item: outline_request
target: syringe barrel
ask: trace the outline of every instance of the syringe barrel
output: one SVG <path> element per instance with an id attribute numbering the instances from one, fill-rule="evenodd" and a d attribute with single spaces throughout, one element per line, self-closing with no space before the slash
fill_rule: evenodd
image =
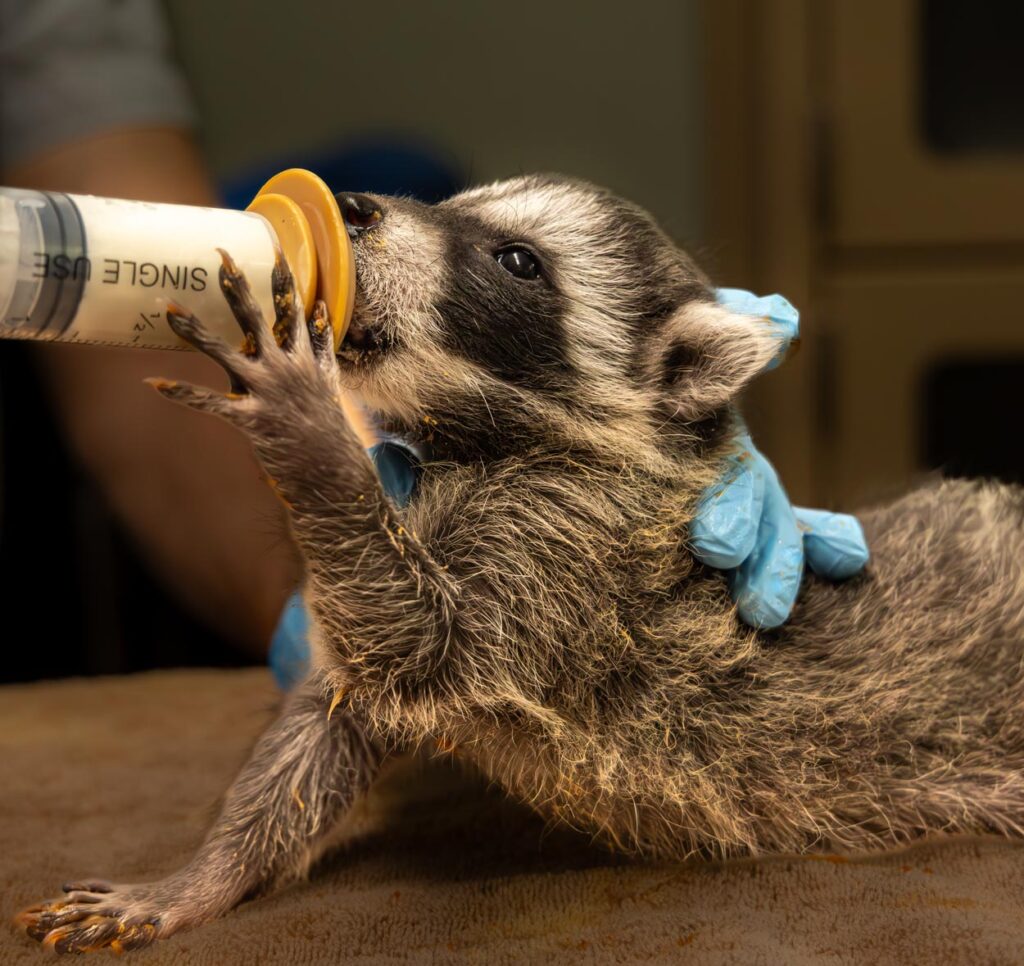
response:
<path id="1" fill-rule="evenodd" d="M 273 318 L 271 275 L 278 247 L 271 224 L 258 214 L 220 209 L 121 200 L 0 187 L 0 337 L 170 348 L 188 348 L 169 328 L 165 316 L 168 302 L 175 301 L 202 319 L 206 327 L 234 345 L 240 341 L 240 331 L 219 288 L 220 248 L 228 252 L 246 274 L 255 298 L 269 320 Z"/>

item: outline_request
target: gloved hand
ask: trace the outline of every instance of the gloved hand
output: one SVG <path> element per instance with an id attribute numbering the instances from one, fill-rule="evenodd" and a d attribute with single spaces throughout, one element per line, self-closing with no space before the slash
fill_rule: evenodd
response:
<path id="1" fill-rule="evenodd" d="M 691 527 L 690 538 L 693 555 L 711 567 L 730 571 L 730 588 L 743 622 L 765 630 L 784 624 L 794 606 L 806 562 L 819 576 L 839 581 L 860 572 L 870 557 L 859 522 L 853 516 L 792 507 L 773 467 L 757 450 L 746 431 L 735 439 L 735 451 L 724 477 L 704 494 Z M 785 298 L 775 295 L 759 298 L 741 289 L 718 289 L 718 302 L 738 313 L 759 316 L 776 329 L 780 349 L 767 368 L 772 369 L 781 362 L 798 331 L 798 312 Z"/>
<path id="2" fill-rule="evenodd" d="M 792 507 L 773 467 L 756 449 L 746 431 L 735 439 L 736 450 L 722 479 L 707 490 L 700 503 L 689 535 L 693 555 L 709 566 L 730 571 L 730 588 L 742 621 L 754 627 L 768 630 L 784 623 L 793 608 L 803 575 L 804 561 L 820 576 L 838 581 L 859 572 L 868 561 L 868 551 L 860 525 L 853 516 Z M 269 661 L 278 683 L 285 689 L 303 678 L 309 664 L 308 619 L 298 593 L 289 600 L 272 640 Z M 735 312 L 763 317 L 776 331 L 780 349 L 767 368 L 772 369 L 781 362 L 798 331 L 798 312 L 779 294 L 760 298 L 740 289 L 718 289 L 718 301 Z M 384 441 L 369 450 L 387 494 L 400 506 L 406 505 L 415 486 L 418 460 L 402 443 Z"/>
<path id="3" fill-rule="evenodd" d="M 711 567 L 730 571 L 730 588 L 742 621 L 762 630 L 778 627 L 786 621 L 796 601 L 805 562 L 820 576 L 837 581 L 858 573 L 867 562 L 869 554 L 859 522 L 853 516 L 791 506 L 774 468 L 755 448 L 747 432 L 736 438 L 736 450 L 725 476 L 704 494 L 691 527 L 690 540 L 694 556 Z"/>

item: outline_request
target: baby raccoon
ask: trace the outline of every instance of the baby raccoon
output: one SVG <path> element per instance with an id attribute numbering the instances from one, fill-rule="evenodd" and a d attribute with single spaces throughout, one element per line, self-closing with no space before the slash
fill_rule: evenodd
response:
<path id="1" fill-rule="evenodd" d="M 346 194 L 338 198 L 354 241 L 358 286 L 355 316 L 336 358 L 322 303 L 306 325 L 285 266 L 274 273 L 276 321 L 263 320 L 243 277 L 226 254 L 220 282 L 252 350 L 245 355 L 212 338 L 184 308 L 171 307 L 173 329 L 231 373 L 234 394 L 157 381 L 166 396 L 229 420 L 245 432 L 285 502 L 307 564 L 307 599 L 316 619 L 315 670 L 256 746 L 206 841 L 187 867 L 159 882 L 118 886 L 91 879 L 67 884 L 66 896 L 23 913 L 29 934 L 59 951 L 135 947 L 221 914 L 251 894 L 304 871 L 392 751 L 429 742 L 464 759 L 551 819 L 588 830 L 620 850 L 667 858 L 897 845 L 929 830 L 986 830 L 1019 835 L 1024 821 L 1024 533 L 1021 490 L 980 483 L 940 483 L 862 517 L 874 558 L 865 575 L 838 586 L 809 577 L 792 620 L 779 632 L 757 633 L 738 622 L 724 576 L 694 561 L 686 536 L 698 497 L 721 472 L 736 432 L 736 394 L 777 352 L 770 327 L 717 306 L 708 281 L 642 210 L 602 190 L 558 177 L 524 177 L 464 193 L 433 208 L 406 200 Z M 343 389 L 357 394 L 386 430 L 422 446 L 429 455 L 411 502 L 403 512 L 390 503 L 336 402 Z"/>

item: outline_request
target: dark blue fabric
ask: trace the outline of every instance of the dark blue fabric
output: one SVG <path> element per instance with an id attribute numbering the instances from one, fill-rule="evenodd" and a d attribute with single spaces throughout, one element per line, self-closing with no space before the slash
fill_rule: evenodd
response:
<path id="1" fill-rule="evenodd" d="M 408 196 L 427 203 L 434 203 L 450 196 L 466 186 L 466 180 L 456 161 L 445 152 L 432 145 L 419 143 L 407 137 L 395 136 L 349 141 L 324 150 L 294 153 L 281 156 L 228 179 L 220 187 L 225 207 L 244 209 L 267 180 L 281 170 L 292 167 L 302 167 L 313 171 L 329 185 L 332 191 L 357 191 L 396 196 Z"/>

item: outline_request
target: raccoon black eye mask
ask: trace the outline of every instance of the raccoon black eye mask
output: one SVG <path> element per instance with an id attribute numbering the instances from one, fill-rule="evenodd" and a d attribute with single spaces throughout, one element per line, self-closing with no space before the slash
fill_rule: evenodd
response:
<path id="1" fill-rule="evenodd" d="M 238 391 L 230 396 L 182 384 L 156 383 L 166 397 L 230 421 L 244 433 L 289 507 L 294 536 L 306 560 L 305 603 L 313 619 L 313 669 L 257 744 L 193 860 L 161 880 L 129 884 L 82 878 L 20 917 L 29 934 L 59 951 L 137 947 L 222 914 L 249 896 L 303 874 L 390 756 L 423 744 L 461 758 L 553 822 L 577 826 L 614 849 L 663 859 L 887 847 L 932 831 L 985 831 L 1019 837 L 1024 823 L 1023 492 L 1015 487 L 973 482 L 937 483 L 860 516 L 873 556 L 863 574 L 838 584 L 809 573 L 791 620 L 768 634 L 738 621 L 726 576 L 691 553 L 690 528 L 703 495 L 728 469 L 742 431 L 736 404 L 742 390 L 778 353 L 769 326 L 717 302 L 707 279 L 645 212 L 599 188 L 556 177 L 523 177 L 469 191 L 433 207 L 402 199 L 371 198 L 381 216 L 354 239 L 358 287 L 353 324 L 386 349 L 332 351 L 322 305 L 308 324 L 294 308 L 289 275 L 276 272 L 278 319 L 263 320 L 230 262 L 221 274 L 256 351 L 246 356 L 208 337 L 200 320 L 183 311 L 170 319 L 176 330 L 228 370 Z M 403 511 L 390 501 L 336 402 L 342 390 L 356 393 L 388 432 L 428 451 L 415 492 Z M 521 280 L 494 257 L 511 240 L 537 255 L 541 277 Z"/>

